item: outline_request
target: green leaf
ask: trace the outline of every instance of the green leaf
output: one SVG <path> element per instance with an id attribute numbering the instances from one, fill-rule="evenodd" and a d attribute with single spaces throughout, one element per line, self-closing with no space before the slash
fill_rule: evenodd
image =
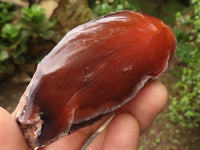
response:
<path id="1" fill-rule="evenodd" d="M 9 56 L 8 52 L 4 51 L 0 51 L 0 62 L 1 62 L 7 59 Z"/>
<path id="2" fill-rule="evenodd" d="M 0 2 L 0 7 L 1 11 L 3 9 L 8 9 L 12 7 L 13 7 L 13 3 L 5 2 L 7 3 L 3 2 Z"/>
<path id="3" fill-rule="evenodd" d="M 22 19 L 27 21 L 28 22 L 36 23 L 40 23 L 44 21 L 46 18 L 45 14 L 45 10 L 39 5 L 34 5 L 30 8 L 23 8 L 21 12 Z"/>
<path id="4" fill-rule="evenodd" d="M 49 31 L 45 31 L 41 33 L 39 33 L 39 36 L 43 38 L 44 39 L 48 40 L 49 39 L 54 35 L 54 31 L 50 30 Z"/>
<path id="5" fill-rule="evenodd" d="M 0 28 L 2 28 L 2 26 L 6 23 L 10 22 L 13 18 L 15 15 L 15 13 L 11 10 L 9 9 L 13 7 L 13 4 L 11 3 L 0 2 Z"/>
<path id="6" fill-rule="evenodd" d="M 44 31 L 48 30 L 55 25 L 56 21 L 54 20 L 51 22 L 46 22 L 40 25 L 39 30 L 40 31 Z"/>
<path id="7" fill-rule="evenodd" d="M 21 27 L 18 25 L 14 26 L 16 25 L 10 24 L 5 24 L 5 25 L 2 29 L 2 31 L 1 36 L 6 39 L 9 40 L 15 40 L 19 35 Z"/>
<path id="8" fill-rule="evenodd" d="M 19 20 L 19 22 L 23 29 L 22 31 L 25 31 L 28 33 L 26 34 L 25 34 L 22 32 L 21 34 L 26 36 L 27 35 L 30 37 L 28 38 L 37 39 L 38 37 L 42 37 L 44 39 L 49 39 L 53 36 L 54 32 L 51 30 L 50 29 L 54 24 L 55 26 L 56 21 L 55 20 L 51 21 L 49 21 L 45 14 L 45 10 L 39 5 L 34 5 L 30 8 L 23 8 L 22 10 L 21 17 Z"/>

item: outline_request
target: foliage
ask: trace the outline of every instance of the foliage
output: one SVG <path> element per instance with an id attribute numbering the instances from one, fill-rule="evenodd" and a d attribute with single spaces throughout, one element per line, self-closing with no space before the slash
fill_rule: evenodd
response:
<path id="1" fill-rule="evenodd" d="M 6 23 L 11 21 L 12 20 L 14 16 L 14 12 L 12 11 L 13 5 L 12 3 L 2 3 L 1 1 L 0 6 L 0 28 Z"/>
<path id="2" fill-rule="evenodd" d="M 11 58 L 13 59 L 15 64 L 22 64 L 26 61 L 24 57 L 24 55 L 26 52 L 26 45 L 28 40 L 27 37 L 27 36 L 22 35 L 23 31 L 20 25 L 15 25 L 8 23 L 4 25 L 1 31 L 1 37 L 3 38 L 4 44 L 4 49 L 3 47 L 2 51 L 7 53 L 9 57 L 7 58 Z"/>
<path id="3" fill-rule="evenodd" d="M 137 8 L 133 5 L 133 1 L 131 0 L 96 0 L 95 3 L 96 3 L 94 6 L 94 2 L 90 2 L 89 0 L 89 4 L 90 3 L 92 8 L 95 15 L 95 17 L 104 15 L 110 13 L 123 10 L 136 10 Z"/>
<path id="4" fill-rule="evenodd" d="M 186 12 L 186 15 L 184 15 L 179 12 L 176 15 L 177 19 L 181 24 L 182 30 L 177 30 L 175 31 L 177 38 L 178 42 L 178 46 L 176 54 L 182 61 L 187 64 L 178 68 L 179 73 L 181 77 L 174 87 L 176 92 L 172 98 L 172 103 L 170 106 L 171 114 L 170 112 L 170 117 L 173 122 L 177 122 L 184 126 L 191 128 L 199 127 L 200 119 L 200 58 L 200 16 L 199 18 L 200 12 L 200 0 L 192 0 L 192 11 L 190 10 Z"/>
<path id="5" fill-rule="evenodd" d="M 93 12 L 93 18 L 113 12 L 117 11 L 126 10 L 134 10 L 141 11 L 161 19 L 168 24 L 173 25 L 175 24 L 175 15 L 178 10 L 180 11 L 187 7 L 186 6 L 186 5 L 181 4 L 184 2 L 181 0 L 173 0 L 168 1 L 160 0 L 149 0 L 151 1 L 145 0 L 147 1 L 143 0 L 88 0 L 89 5 Z"/>
<path id="6" fill-rule="evenodd" d="M 200 0 L 192 0 L 191 3 L 193 7 L 192 7 L 191 11 L 190 11 L 185 15 L 184 15 L 180 12 L 179 11 L 176 15 L 177 20 L 180 21 L 183 26 L 191 26 L 193 27 L 191 31 L 190 30 L 189 39 L 191 41 L 197 42 L 195 43 L 200 44 Z"/>
<path id="7" fill-rule="evenodd" d="M 13 20 L 15 16 L 13 11 L 11 12 L 10 13 L 10 9 L 13 5 L 10 3 L 6 3 L 0 2 L 0 15 L 1 20 L 0 23 L 0 74 L 6 72 L 7 66 L 11 64 L 18 65 L 22 64 L 29 60 L 30 56 L 30 55 L 27 50 L 28 44 L 29 44 L 34 41 L 35 41 L 39 38 L 45 39 L 49 39 L 53 36 L 54 32 L 50 29 L 55 23 L 55 21 L 49 21 L 47 17 L 45 15 L 45 10 L 39 5 L 34 5 L 29 8 L 22 8 L 21 10 L 21 14 L 18 20 L 15 20 L 15 23 L 13 23 Z"/>
<path id="8" fill-rule="evenodd" d="M 9 54 L 6 50 L 7 47 L 5 46 L 3 37 L 1 35 L 1 30 L 4 25 L 9 22 L 13 20 L 11 19 L 14 19 L 14 11 L 12 11 L 13 4 L 11 3 L 6 3 L 0 2 L 0 74 L 6 71 L 7 61 L 8 57 L 9 59 Z"/>
<path id="9" fill-rule="evenodd" d="M 21 18 L 19 20 L 20 25 L 21 23 L 22 29 L 23 27 L 26 31 L 30 31 L 29 35 L 30 34 L 32 34 L 31 36 L 35 38 L 39 37 L 38 36 L 45 39 L 50 39 L 53 35 L 54 34 L 53 30 L 50 30 L 51 27 L 55 24 L 55 20 L 51 22 L 48 19 L 45 14 L 45 10 L 39 5 L 32 5 L 31 8 L 22 8 L 21 13 Z"/>
<path id="10" fill-rule="evenodd" d="M 176 84 L 175 88 L 178 89 L 178 96 L 176 96 L 172 97 L 172 103 L 170 106 L 171 114 L 170 112 L 171 118 L 171 120 L 174 122 L 179 123 L 184 126 L 186 126 L 190 128 L 199 127 L 200 117 L 200 70 L 195 70 L 192 68 L 187 67 L 183 67 L 182 70 L 181 74 L 181 78 Z"/>

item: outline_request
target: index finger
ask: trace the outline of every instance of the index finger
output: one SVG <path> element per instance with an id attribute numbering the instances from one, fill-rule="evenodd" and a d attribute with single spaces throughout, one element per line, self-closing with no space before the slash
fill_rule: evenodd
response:
<path id="1" fill-rule="evenodd" d="M 140 126 L 140 129 L 142 133 L 152 122 L 158 114 L 162 111 L 166 104 L 168 96 L 168 93 L 165 86 L 161 83 L 159 81 L 155 81 L 153 82 L 152 82 L 141 90 L 136 97 L 124 106 L 120 111 L 121 112 L 127 112 L 134 116 L 137 120 Z"/>

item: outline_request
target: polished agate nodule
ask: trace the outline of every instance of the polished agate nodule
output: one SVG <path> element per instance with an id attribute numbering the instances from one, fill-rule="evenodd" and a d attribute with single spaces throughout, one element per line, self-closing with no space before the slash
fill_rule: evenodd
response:
<path id="1" fill-rule="evenodd" d="M 65 135 L 67 135 L 81 128 L 91 124 L 120 107 L 127 102 L 135 97 L 141 88 L 149 81 L 155 79 L 167 68 L 168 64 L 174 53 L 176 45 L 176 39 L 170 27 L 157 18 L 139 12 L 127 11 L 123 11 L 104 16 L 77 27 L 66 34 L 66 35 L 50 53 L 40 62 L 34 75 L 30 83 L 22 97 L 13 115 L 22 130 L 27 142 L 30 147 L 41 147 L 46 145 Z"/>

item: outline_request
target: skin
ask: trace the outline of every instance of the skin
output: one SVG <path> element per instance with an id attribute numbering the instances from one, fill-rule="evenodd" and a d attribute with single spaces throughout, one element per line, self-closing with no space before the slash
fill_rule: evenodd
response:
<path id="1" fill-rule="evenodd" d="M 94 140 L 88 147 L 87 150 L 137 150 L 139 136 L 149 127 L 157 115 L 161 112 L 165 105 L 167 101 L 168 94 L 166 89 L 162 83 L 155 81 L 149 84 L 144 88 L 140 92 L 134 99 L 125 105 L 115 113 L 115 115 L 106 127 Z M 27 150 L 29 149 L 17 124 L 8 112 L 2 108 L 0 108 L 0 150 Z M 91 135 L 109 118 L 109 116 L 91 126 L 82 129 L 70 135 L 63 138 L 40 150 L 76 150 L 80 150 L 81 148 Z"/>

